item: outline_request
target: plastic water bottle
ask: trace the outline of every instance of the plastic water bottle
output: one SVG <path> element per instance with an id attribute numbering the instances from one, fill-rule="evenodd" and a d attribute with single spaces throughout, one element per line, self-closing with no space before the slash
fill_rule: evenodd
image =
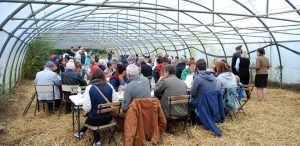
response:
<path id="1" fill-rule="evenodd" d="M 77 92 L 77 96 L 80 97 L 81 97 L 81 93 L 82 95 L 81 91 L 82 92 L 80 87 L 78 87 Z"/>

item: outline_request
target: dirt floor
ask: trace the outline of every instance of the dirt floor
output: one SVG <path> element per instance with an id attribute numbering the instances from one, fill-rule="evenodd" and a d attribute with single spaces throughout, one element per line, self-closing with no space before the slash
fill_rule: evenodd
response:
<path id="1" fill-rule="evenodd" d="M 245 107 L 246 116 L 241 115 L 233 120 L 227 118 L 225 122 L 219 126 L 223 132 L 223 137 L 217 137 L 211 132 L 205 130 L 200 126 L 189 126 L 188 130 L 191 136 L 189 139 L 185 132 L 180 132 L 174 135 L 169 134 L 165 134 L 159 145 L 172 146 L 203 145 L 276 145 L 299 146 L 300 142 L 300 92 L 272 88 L 268 90 L 268 101 L 257 101 L 253 92 L 251 101 Z M 22 117 L 23 111 L 34 91 L 34 87 L 31 80 L 23 80 L 18 87 L 13 90 L 12 99 L 6 104 L 0 105 L 0 122 L 5 128 L 4 132 L 0 133 L 0 145 L 49 145 L 53 146 L 68 145 L 91 145 L 92 141 L 91 132 L 87 132 L 83 140 L 79 141 L 74 138 L 74 132 L 72 128 L 72 118 L 71 114 L 63 115 L 59 118 L 58 113 L 54 115 L 49 115 L 41 112 L 34 116 L 34 111 L 35 103 L 33 103 L 27 115 Z M 116 132 L 116 138 L 119 145 L 123 145 L 123 136 L 121 132 Z M 109 145 L 107 142 L 108 136 L 108 132 L 104 130 L 101 134 L 104 145 Z M 83 116 L 80 121 L 84 121 Z"/>

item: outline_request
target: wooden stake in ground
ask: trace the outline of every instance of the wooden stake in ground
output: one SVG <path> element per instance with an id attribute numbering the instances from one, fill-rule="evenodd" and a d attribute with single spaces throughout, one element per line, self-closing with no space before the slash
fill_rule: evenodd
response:
<path id="1" fill-rule="evenodd" d="M 31 105 L 34 99 L 35 99 L 36 93 L 34 93 L 31 98 L 31 99 L 25 108 L 23 112 L 23 116 L 25 116 L 30 108 Z"/>

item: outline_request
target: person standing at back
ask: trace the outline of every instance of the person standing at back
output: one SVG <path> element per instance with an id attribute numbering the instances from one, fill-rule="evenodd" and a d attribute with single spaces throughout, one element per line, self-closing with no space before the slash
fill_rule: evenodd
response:
<path id="1" fill-rule="evenodd" d="M 256 64 L 251 65 L 250 69 L 256 69 L 255 84 L 256 89 L 257 87 L 257 96 L 258 100 L 266 100 L 266 91 L 268 75 L 268 70 L 270 66 L 269 64 L 269 60 L 268 58 L 263 55 L 265 55 L 265 51 L 263 48 L 259 48 L 258 50 L 257 48 L 257 53 Z"/>
<path id="2" fill-rule="evenodd" d="M 231 69 L 234 75 L 238 75 L 238 73 L 235 66 L 236 66 L 236 62 L 239 57 L 240 59 L 241 54 L 241 50 L 242 46 L 241 44 L 240 46 L 238 46 L 234 49 L 237 51 L 233 54 L 232 59 L 231 65 Z"/>
<path id="3" fill-rule="evenodd" d="M 248 55 L 248 52 L 246 50 L 242 50 L 241 57 L 237 59 L 236 65 L 236 69 L 238 73 L 239 79 L 240 77 L 240 82 L 244 85 L 248 85 L 249 83 L 250 74 L 249 70 L 250 62 Z M 249 91 L 246 91 L 246 92 L 248 99 L 250 95 L 249 96 Z"/>

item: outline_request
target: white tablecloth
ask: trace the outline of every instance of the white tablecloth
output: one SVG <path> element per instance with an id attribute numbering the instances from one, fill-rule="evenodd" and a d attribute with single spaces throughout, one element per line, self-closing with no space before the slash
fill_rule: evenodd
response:
<path id="1" fill-rule="evenodd" d="M 115 100 L 122 101 L 124 97 L 124 94 L 120 94 L 119 92 L 116 92 L 118 96 L 118 98 L 116 99 L 112 99 Z M 151 97 L 154 97 L 154 90 L 152 90 L 151 93 Z"/>
<path id="2" fill-rule="evenodd" d="M 79 97 L 76 95 L 70 95 L 69 98 L 74 105 L 76 106 L 80 105 L 78 106 L 82 106 L 84 102 L 83 94 L 81 97 Z M 119 98 L 114 98 L 113 101 L 122 101 L 124 97 L 124 94 L 120 94 L 119 92 L 115 92 L 117 93 L 117 97 Z M 154 97 L 154 92 L 152 89 L 151 93 L 151 97 Z"/>
<path id="3" fill-rule="evenodd" d="M 70 95 L 69 98 L 74 105 L 76 106 L 80 105 L 78 106 L 82 106 L 84 102 L 83 94 L 81 97 L 79 97 L 76 95 Z"/>

